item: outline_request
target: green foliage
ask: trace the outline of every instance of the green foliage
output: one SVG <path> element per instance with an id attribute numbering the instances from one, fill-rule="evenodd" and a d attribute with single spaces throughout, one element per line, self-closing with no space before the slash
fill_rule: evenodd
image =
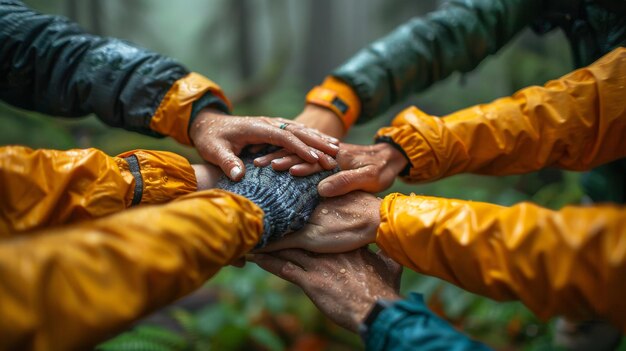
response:
<path id="1" fill-rule="evenodd" d="M 225 268 L 204 287 L 214 294 L 215 300 L 196 310 L 176 308 L 167 312 L 176 323 L 176 328 L 142 324 L 98 346 L 97 350 L 161 351 L 238 350 L 285 350 L 304 343 L 315 346 L 309 350 L 352 350 L 362 348 L 358 338 L 327 321 L 299 289 L 250 265 L 243 269 Z M 228 20 L 227 1 L 217 1 L 208 7 L 203 1 L 187 2 L 197 6 L 184 6 L 176 2 L 109 1 L 104 7 L 109 16 L 100 23 L 114 23 L 104 34 L 125 37 L 177 58 L 220 83 L 230 96 L 233 89 L 246 83 L 239 80 L 236 53 L 228 42 L 235 40 Z M 526 85 L 543 83 L 568 71 L 571 65 L 567 46 L 560 33 L 538 39 L 527 31 L 494 57 L 489 58 L 472 73 L 453 76 L 399 106 L 372 123 L 353 128 L 347 141 L 359 144 L 370 144 L 375 131 L 381 126 L 389 123 L 394 114 L 407 105 L 414 104 L 431 114 L 440 115 L 510 94 Z M 403 279 L 403 292 L 415 291 L 425 293 L 431 308 L 477 339 L 483 340 L 498 348 L 510 350 L 550 350 L 554 324 L 540 321 L 520 303 L 500 303 L 466 292 L 447 283 L 406 270 Z M 169 150 L 186 156 L 193 162 L 201 161 L 194 150 L 177 144 L 172 139 L 156 139 L 105 126 L 93 117 L 77 119 L 55 119 L 0 105 L 0 144 L 17 144 L 50 148 L 97 147 L 112 155 L 135 148 Z M 531 201 L 550 208 L 557 208 L 580 201 L 582 193 L 578 184 L 580 175 L 573 172 L 544 171 L 539 173 L 502 177 L 459 175 L 430 184 L 415 185 L 398 182 L 386 192 L 413 193 L 511 205 L 523 201 Z M 292 118 L 300 112 L 305 93 L 310 87 L 299 75 L 285 74 L 278 84 L 247 104 L 237 106 L 235 113 Z M 379 1 L 382 17 L 371 26 L 390 30 L 412 13 L 433 6 L 435 1 L 420 2 L 402 0 Z M 29 0 L 43 10 L 61 12 L 68 1 Z M 197 8 L 212 10 L 193 15 Z M 266 48 L 265 41 L 260 41 L 256 46 Z M 372 39 L 385 33 L 370 33 Z M 340 18 L 348 23 L 356 18 Z M 185 18 L 184 25 L 179 24 L 178 18 Z M 308 22 L 301 17 L 294 22 Z M 626 342 L 619 348 L 626 351 Z M 260 61 L 265 57 L 254 57 Z"/>
<path id="2" fill-rule="evenodd" d="M 98 351 L 175 351 L 192 350 L 187 347 L 187 343 L 185 339 L 179 335 L 166 329 L 154 326 L 146 325 L 142 325 L 137 327 L 130 332 L 124 333 L 113 339 L 100 345 L 95 349 Z"/>

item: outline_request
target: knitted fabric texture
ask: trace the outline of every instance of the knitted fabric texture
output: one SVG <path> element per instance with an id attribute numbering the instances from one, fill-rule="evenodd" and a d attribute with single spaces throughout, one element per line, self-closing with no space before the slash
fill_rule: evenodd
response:
<path id="1" fill-rule="evenodd" d="M 322 180 L 338 170 L 320 172 L 306 177 L 295 177 L 287 172 L 276 172 L 270 166 L 264 167 L 256 167 L 252 164 L 254 159 L 271 152 L 276 149 L 272 148 L 259 153 L 254 154 L 244 151 L 240 157 L 244 162 L 246 170 L 245 176 L 240 182 L 233 182 L 225 176 L 217 183 L 216 187 L 245 197 L 252 201 L 264 211 L 264 232 L 256 248 L 264 247 L 268 243 L 281 238 L 286 234 L 301 229 L 305 224 L 320 200 L 316 185 Z"/>

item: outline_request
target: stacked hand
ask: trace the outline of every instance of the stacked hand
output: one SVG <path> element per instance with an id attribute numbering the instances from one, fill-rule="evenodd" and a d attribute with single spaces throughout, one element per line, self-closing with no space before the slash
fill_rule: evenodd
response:
<path id="1" fill-rule="evenodd" d="M 381 143 L 373 145 L 358 145 L 341 143 L 336 158 L 337 162 L 342 171 L 327 178 L 318 185 L 318 191 L 322 197 L 330 197 L 342 195 L 357 190 L 362 190 L 370 192 L 378 192 L 389 188 L 397 176 L 406 166 L 408 161 L 402 153 L 391 145 L 386 143 Z M 323 170 L 321 163 L 308 163 L 299 155 L 284 149 L 255 160 L 255 165 L 260 167 L 270 165 L 276 170 L 289 170 L 292 175 L 299 176 L 304 176 Z"/>
<path id="2" fill-rule="evenodd" d="M 340 254 L 314 254 L 299 249 L 278 251 L 270 254 L 255 254 L 248 258 L 264 269 L 301 287 L 306 294 L 322 312 L 337 324 L 355 332 L 377 299 L 395 300 L 400 299 L 398 292 L 402 267 L 384 255 L 371 252 L 366 248 Z"/>
<path id="3" fill-rule="evenodd" d="M 337 155 L 339 141 L 296 122 L 279 118 L 229 116 L 215 110 L 205 109 L 199 113 L 190 128 L 190 137 L 201 156 L 207 161 L 219 167 L 230 178 L 236 181 L 243 178 L 245 170 L 242 160 L 237 156 L 246 146 L 253 145 L 269 144 L 281 147 L 298 156 L 302 161 L 318 164 L 321 169 L 332 169 L 337 166 L 333 157 Z"/>
<path id="4" fill-rule="evenodd" d="M 291 248 L 298 248 L 320 253 L 340 253 L 354 250 L 374 242 L 380 221 L 379 216 L 380 199 L 370 194 L 363 192 L 353 192 L 343 196 L 326 199 L 319 204 L 313 213 L 307 225 L 301 230 L 286 236 L 282 239 L 268 245 L 258 252 L 268 252 Z"/>

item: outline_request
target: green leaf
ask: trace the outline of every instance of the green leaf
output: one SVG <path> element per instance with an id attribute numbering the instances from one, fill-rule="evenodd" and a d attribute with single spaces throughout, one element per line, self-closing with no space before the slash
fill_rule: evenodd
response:
<path id="1" fill-rule="evenodd" d="M 128 332 L 122 334 L 96 347 L 97 351 L 181 351 L 188 349 L 188 344 L 185 338 L 167 329 L 157 326 L 141 325 Z"/>
<path id="2" fill-rule="evenodd" d="M 271 351 L 281 351 L 285 349 L 285 347 L 281 339 L 275 334 L 271 331 L 265 327 L 261 326 L 256 326 L 258 327 L 253 327 L 250 331 L 250 336 L 252 340 Z"/>

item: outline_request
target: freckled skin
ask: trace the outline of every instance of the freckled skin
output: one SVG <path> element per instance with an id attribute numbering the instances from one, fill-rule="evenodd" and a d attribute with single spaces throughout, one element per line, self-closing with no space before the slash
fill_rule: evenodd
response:
<path id="1" fill-rule="evenodd" d="M 318 189 L 321 196 L 328 197 L 340 196 L 355 190 L 361 190 L 371 192 L 380 192 L 390 187 L 397 176 L 406 166 L 408 162 L 407 158 L 398 150 L 389 144 L 383 143 L 372 145 L 358 145 L 342 143 L 336 157 L 336 161 L 342 171 L 320 183 Z M 292 175 L 299 176 L 306 176 L 323 170 L 320 164 L 307 163 L 296 155 L 291 155 L 283 150 L 279 151 L 256 160 L 255 165 L 264 166 L 271 164 L 275 170 L 289 170 Z"/>
<path id="2" fill-rule="evenodd" d="M 245 169 L 241 160 L 237 156 L 245 147 L 250 145 L 269 144 L 281 147 L 296 155 L 306 162 L 319 163 L 328 169 L 330 160 L 334 163 L 330 170 L 336 166 L 332 158 L 338 153 L 337 140 L 310 129 L 292 121 L 280 118 L 228 116 L 217 110 L 203 109 L 198 115 L 191 126 L 189 131 L 190 137 L 201 156 L 207 161 L 221 168 L 223 172 L 233 180 L 239 180 L 244 177 Z M 282 124 L 287 124 L 287 128 L 280 128 Z"/>
<path id="3" fill-rule="evenodd" d="M 323 200 L 313 213 L 307 225 L 302 229 L 270 244 L 258 252 L 268 252 L 291 248 L 301 248 L 312 252 L 327 253 L 339 253 L 354 250 L 368 244 L 375 242 L 376 234 L 380 221 L 379 209 L 381 200 L 373 195 L 362 192 L 353 192 L 343 196 Z"/>
<path id="4" fill-rule="evenodd" d="M 266 270 L 300 286 L 318 308 L 328 317 L 339 325 L 355 332 L 377 299 L 396 300 L 400 299 L 398 292 L 402 267 L 382 254 L 375 254 L 365 247 L 351 252 L 336 254 L 315 254 L 301 250 L 285 250 L 269 254 L 254 254 L 252 260 Z"/>

